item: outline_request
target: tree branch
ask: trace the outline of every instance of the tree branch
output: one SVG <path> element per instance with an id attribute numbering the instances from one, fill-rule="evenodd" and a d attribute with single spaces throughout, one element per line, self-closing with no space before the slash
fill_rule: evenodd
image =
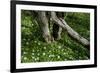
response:
<path id="1" fill-rule="evenodd" d="M 57 23 L 57 24 L 68 32 L 68 34 L 81 43 L 86 46 L 89 46 L 90 44 L 88 40 L 81 36 L 74 30 L 66 23 L 64 19 L 60 18 L 57 17 L 55 12 L 51 12 L 51 17 L 54 22 Z"/>

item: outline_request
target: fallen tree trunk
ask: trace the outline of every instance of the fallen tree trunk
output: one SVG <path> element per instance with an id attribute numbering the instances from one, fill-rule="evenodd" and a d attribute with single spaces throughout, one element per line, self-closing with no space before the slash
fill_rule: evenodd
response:
<path id="1" fill-rule="evenodd" d="M 81 43 L 86 46 L 89 46 L 90 44 L 90 42 L 88 40 L 81 36 L 74 30 L 66 23 L 64 19 L 60 18 L 57 17 L 55 12 L 51 12 L 51 17 L 53 21 L 54 22 L 64 29 L 68 32 L 68 34 Z"/>

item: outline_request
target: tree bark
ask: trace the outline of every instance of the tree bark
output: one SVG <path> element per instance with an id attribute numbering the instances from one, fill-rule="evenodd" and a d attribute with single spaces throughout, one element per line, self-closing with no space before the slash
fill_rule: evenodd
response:
<path id="1" fill-rule="evenodd" d="M 51 12 L 51 16 L 53 21 L 57 24 L 58 24 L 58 26 L 62 27 L 64 29 L 68 32 L 68 34 L 81 43 L 86 46 L 89 46 L 90 44 L 88 40 L 81 36 L 74 30 L 66 23 L 64 19 L 60 18 L 57 17 L 55 12 Z"/>
<path id="2" fill-rule="evenodd" d="M 38 11 L 38 16 L 39 24 L 42 30 L 42 34 L 44 39 L 47 43 L 51 43 L 51 37 L 50 33 L 49 28 L 48 20 L 46 16 L 46 12 L 44 11 Z"/>

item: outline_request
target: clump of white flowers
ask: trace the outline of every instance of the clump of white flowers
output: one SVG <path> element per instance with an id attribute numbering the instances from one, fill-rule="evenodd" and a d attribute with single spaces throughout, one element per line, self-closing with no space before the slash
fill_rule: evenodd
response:
<path id="1" fill-rule="evenodd" d="M 34 59 L 35 61 L 39 60 L 39 57 L 38 57 Z"/>
<path id="2" fill-rule="evenodd" d="M 34 55 L 34 53 L 31 54 Z"/>
<path id="3" fill-rule="evenodd" d="M 31 51 L 34 52 L 34 49 Z"/>
<path id="4" fill-rule="evenodd" d="M 49 55 L 49 57 L 54 57 L 54 55 Z"/>
<path id="5" fill-rule="evenodd" d="M 61 46 L 58 46 L 59 49 L 61 49 Z"/>
<path id="6" fill-rule="evenodd" d="M 43 56 L 46 55 L 45 51 L 44 53 L 43 51 Z"/>
<path id="7" fill-rule="evenodd" d="M 23 52 L 23 54 L 27 54 L 27 52 Z"/>
<path id="8" fill-rule="evenodd" d="M 32 60 L 33 59 L 36 57 L 32 56 Z"/>
<path id="9" fill-rule="evenodd" d="M 51 53 L 51 51 L 48 52 Z"/>
<path id="10" fill-rule="evenodd" d="M 43 48 L 46 49 L 46 47 Z"/>
<path id="11" fill-rule="evenodd" d="M 36 43 L 37 43 L 37 41 L 33 41 Z"/>
<path id="12" fill-rule="evenodd" d="M 41 53 L 37 53 L 38 57 L 40 54 Z"/>
<path id="13" fill-rule="evenodd" d="M 58 60 L 60 57 L 61 56 L 57 56 Z"/>
<path id="14" fill-rule="evenodd" d="M 34 60 L 37 61 L 36 57 Z"/>
<path id="15" fill-rule="evenodd" d="M 39 57 L 35 58 L 38 60 L 39 60 Z"/>
<path id="16" fill-rule="evenodd" d="M 67 53 L 64 52 L 63 54 L 65 55 Z"/>
<path id="17" fill-rule="evenodd" d="M 33 26 L 35 24 L 30 24 Z"/>
<path id="18" fill-rule="evenodd" d="M 27 60 L 27 57 L 24 57 L 24 60 Z"/>
<path id="19" fill-rule="evenodd" d="M 38 41 L 38 45 L 41 45 L 40 41 L 39 43 Z"/>

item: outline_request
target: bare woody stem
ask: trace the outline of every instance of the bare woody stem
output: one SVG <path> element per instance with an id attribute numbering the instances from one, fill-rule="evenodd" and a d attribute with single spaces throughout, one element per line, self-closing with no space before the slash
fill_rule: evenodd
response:
<path id="1" fill-rule="evenodd" d="M 86 39 L 80 35 L 68 25 L 64 19 L 60 18 L 57 17 L 55 12 L 51 12 L 51 17 L 53 21 L 54 22 L 64 29 L 68 32 L 68 34 L 81 43 L 86 46 L 89 46 L 90 44 L 90 42 Z"/>

